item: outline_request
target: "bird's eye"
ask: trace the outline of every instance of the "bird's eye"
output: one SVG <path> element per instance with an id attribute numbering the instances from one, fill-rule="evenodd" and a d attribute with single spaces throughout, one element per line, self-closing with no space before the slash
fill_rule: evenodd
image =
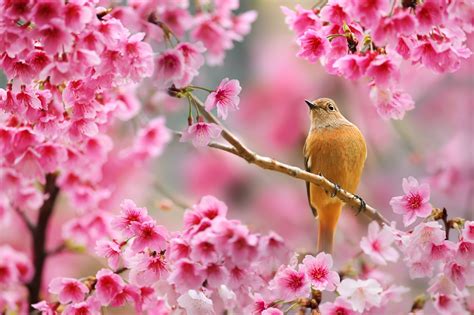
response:
<path id="1" fill-rule="evenodd" d="M 335 111 L 335 107 L 333 105 L 329 104 L 328 107 L 329 111 Z"/>

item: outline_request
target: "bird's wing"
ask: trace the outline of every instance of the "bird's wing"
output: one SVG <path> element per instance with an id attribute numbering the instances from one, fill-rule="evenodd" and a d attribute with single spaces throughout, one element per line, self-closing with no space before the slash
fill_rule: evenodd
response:
<path id="1" fill-rule="evenodd" d="M 310 182 L 306 181 L 306 184 L 307 196 L 310 207 L 315 218 L 319 217 L 318 216 L 318 214 L 316 208 L 312 206 L 311 202 L 310 191 Z M 311 172 L 310 166 L 308 162 L 309 162 L 309 158 L 305 156 L 304 159 L 304 163 L 306 171 Z"/>

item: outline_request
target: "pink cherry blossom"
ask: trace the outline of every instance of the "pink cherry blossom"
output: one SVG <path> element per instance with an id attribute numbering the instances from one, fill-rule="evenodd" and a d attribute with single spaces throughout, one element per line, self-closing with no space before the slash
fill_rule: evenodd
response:
<path id="1" fill-rule="evenodd" d="M 171 133 L 165 125 L 165 117 L 159 117 L 152 120 L 142 129 L 139 132 L 133 148 L 133 152 L 137 154 L 139 158 L 155 157 L 160 155 L 163 151 L 166 145 L 171 139 Z"/>
<path id="2" fill-rule="evenodd" d="M 121 245 L 114 241 L 103 240 L 99 240 L 97 243 L 95 250 L 98 255 L 107 258 L 108 265 L 113 269 L 116 270 L 118 269 L 119 263 L 121 256 Z"/>
<path id="3" fill-rule="evenodd" d="M 213 196 L 208 195 L 202 197 L 200 201 L 197 205 L 193 207 L 193 210 L 200 214 L 204 217 L 212 220 L 218 217 L 225 218 L 227 214 L 228 209 L 226 204 Z"/>
<path id="4" fill-rule="evenodd" d="M 398 214 L 403 214 L 403 221 L 406 227 L 407 226 L 413 223 L 417 217 L 425 218 L 431 213 L 432 209 L 431 205 L 429 204 L 430 192 L 429 184 L 419 184 L 415 177 L 403 178 L 403 190 L 406 194 L 403 196 L 393 197 L 390 202 L 390 203 L 394 212 Z"/>
<path id="5" fill-rule="evenodd" d="M 306 297 L 309 293 L 309 284 L 308 279 L 304 271 L 298 271 L 293 268 L 289 266 L 284 268 L 283 265 L 276 275 L 273 281 L 274 281 L 273 287 L 275 291 L 278 298 L 285 300 L 291 300 L 302 297 Z"/>
<path id="6" fill-rule="evenodd" d="M 337 297 L 334 302 L 326 302 L 319 305 L 319 309 L 321 313 L 321 315 L 357 315 L 358 313 L 359 312 L 355 312 L 352 308 L 352 305 L 348 301 L 341 297 Z"/>
<path id="7" fill-rule="evenodd" d="M 326 54 L 329 49 L 329 44 L 328 40 L 319 33 L 312 29 L 308 29 L 298 40 L 298 44 L 299 42 L 300 49 L 297 55 L 298 56 L 308 60 L 309 61 L 314 63 L 321 57 Z"/>
<path id="8" fill-rule="evenodd" d="M 211 299 L 210 299 L 202 292 L 194 290 L 189 290 L 178 298 L 177 301 L 180 306 L 185 309 L 187 314 L 192 315 L 211 315 L 215 314 L 213 307 L 213 303 Z"/>
<path id="9" fill-rule="evenodd" d="M 386 265 L 387 261 L 394 262 L 398 261 L 399 253 L 390 245 L 394 242 L 394 238 L 389 230 L 385 229 L 385 226 L 381 229 L 377 222 L 374 221 L 369 224 L 368 233 L 367 237 L 363 237 L 360 243 L 360 246 L 364 253 L 371 257 L 373 261 L 377 263 L 382 265 Z"/>
<path id="10" fill-rule="evenodd" d="M 100 313 L 100 303 L 98 303 L 98 301 L 93 298 L 90 298 L 86 301 L 78 303 L 70 304 L 65 308 L 62 314 L 67 315 L 73 315 L 92 314 L 96 314 Z"/>
<path id="11" fill-rule="evenodd" d="M 138 285 L 150 285 L 156 282 L 164 277 L 168 274 L 168 268 L 165 256 L 161 253 L 154 252 L 150 254 L 144 253 L 140 253 L 130 258 L 128 262 L 128 266 L 131 270 L 129 276 L 131 282 Z"/>
<path id="12" fill-rule="evenodd" d="M 332 268 L 333 262 L 331 255 L 324 253 L 319 253 L 316 257 L 308 255 L 306 255 L 301 264 L 299 269 L 305 273 L 309 281 L 314 288 L 318 290 L 334 291 L 339 284 L 340 280 L 338 273 L 330 270 Z"/>
<path id="13" fill-rule="evenodd" d="M 215 139 L 219 137 L 222 130 L 221 127 L 213 123 L 207 123 L 202 121 L 198 121 L 198 122 L 188 127 L 183 133 L 180 140 L 181 142 L 192 141 L 193 145 L 197 147 L 206 146 L 211 142 L 211 139 Z"/>
<path id="14" fill-rule="evenodd" d="M 463 228 L 462 233 L 463 238 L 467 241 L 474 242 L 474 221 L 466 221 Z"/>
<path id="15" fill-rule="evenodd" d="M 394 63 L 393 60 L 386 55 L 377 55 L 370 63 L 366 70 L 366 74 L 374 79 L 375 84 L 379 87 L 387 87 L 392 80 L 396 80 L 399 75 L 399 71 L 397 67 Z"/>
<path id="16" fill-rule="evenodd" d="M 50 282 L 49 287 L 49 291 L 54 294 L 58 294 L 59 301 L 64 304 L 71 302 L 77 303 L 83 301 L 85 296 L 89 291 L 87 287 L 84 284 L 77 280 L 72 278 L 55 278 Z"/>
<path id="17" fill-rule="evenodd" d="M 286 7 L 282 6 L 281 9 L 284 15 L 286 16 L 285 19 L 286 24 L 288 24 L 290 28 L 296 32 L 298 36 L 304 34 L 307 29 L 317 29 L 322 25 L 319 18 L 314 11 L 304 9 L 299 3 L 296 7 L 296 11 L 293 11 Z"/>
<path id="18" fill-rule="evenodd" d="M 120 276 L 107 269 L 100 269 L 96 275 L 97 281 L 95 288 L 96 292 L 96 296 L 102 305 L 107 305 L 113 300 L 115 296 L 121 292 L 125 284 Z"/>
<path id="19" fill-rule="evenodd" d="M 444 267 L 444 272 L 447 277 L 454 283 L 459 290 L 462 290 L 466 285 L 470 286 L 474 285 L 474 267 L 470 261 L 466 262 L 451 260 Z"/>
<path id="20" fill-rule="evenodd" d="M 112 223 L 113 227 L 125 233 L 125 235 L 129 236 L 133 235 L 131 228 L 132 223 L 137 222 L 144 222 L 149 220 L 149 218 L 146 209 L 137 207 L 133 201 L 129 199 L 125 199 L 120 205 L 121 209 L 121 215 L 115 218 Z"/>
<path id="21" fill-rule="evenodd" d="M 372 306 L 379 306 L 381 302 L 381 294 L 383 290 L 379 283 L 375 280 L 371 279 L 365 280 L 356 280 L 347 278 L 343 280 L 337 289 L 337 291 L 343 299 L 344 298 L 352 304 L 352 309 L 358 312 L 362 312 Z"/>
<path id="22" fill-rule="evenodd" d="M 340 58 L 334 62 L 333 66 L 337 71 L 339 73 L 346 78 L 351 80 L 355 80 L 360 78 L 364 75 L 368 65 L 370 61 L 368 56 L 363 56 L 355 54 L 349 54 Z"/>
<path id="23" fill-rule="evenodd" d="M 179 80 L 183 77 L 185 69 L 184 57 L 181 52 L 175 49 L 171 49 L 160 54 L 156 61 L 156 74 L 159 81 L 167 84 L 175 80 Z"/>
<path id="24" fill-rule="evenodd" d="M 162 226 L 158 226 L 154 221 L 148 221 L 144 222 L 132 222 L 130 227 L 133 236 L 135 237 L 131 246 L 131 249 L 136 252 L 142 251 L 146 248 L 160 252 L 166 248 L 167 242 L 168 233 L 166 229 Z"/>
<path id="25" fill-rule="evenodd" d="M 467 315 L 469 313 L 465 309 L 462 304 L 462 299 L 460 299 L 455 296 L 451 295 L 437 294 L 434 298 L 434 305 L 435 309 L 440 313 L 438 314 L 454 315 L 463 314 Z"/>
<path id="26" fill-rule="evenodd" d="M 175 269 L 170 274 L 168 280 L 171 283 L 175 284 L 178 290 L 182 292 L 189 289 L 199 287 L 205 279 L 205 275 L 203 269 L 198 265 L 187 259 L 182 259 L 174 265 Z"/>
<path id="27" fill-rule="evenodd" d="M 227 33 L 225 29 L 208 15 L 204 14 L 197 17 L 195 21 L 196 26 L 191 33 L 192 38 L 203 43 L 207 50 L 208 56 L 208 63 L 211 65 L 216 65 L 221 64 L 224 58 L 225 50 L 232 48 L 233 46 L 230 34 Z"/>
<path id="28" fill-rule="evenodd" d="M 237 110 L 240 101 L 239 94 L 241 90 L 240 84 L 238 80 L 230 80 L 226 78 L 221 81 L 221 82 L 215 91 L 211 92 L 208 96 L 205 102 L 205 106 L 206 110 L 210 111 L 217 106 L 218 115 L 223 119 L 227 119 L 228 111 L 233 111 Z"/>

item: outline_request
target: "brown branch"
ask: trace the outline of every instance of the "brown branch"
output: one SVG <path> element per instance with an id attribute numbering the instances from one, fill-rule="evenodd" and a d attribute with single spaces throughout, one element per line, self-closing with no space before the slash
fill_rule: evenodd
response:
<path id="1" fill-rule="evenodd" d="M 29 302 L 30 306 L 39 301 L 39 296 L 41 287 L 45 261 L 47 256 L 46 244 L 47 238 L 47 231 L 49 220 L 53 212 L 55 203 L 59 192 L 59 188 L 56 184 L 57 174 L 46 174 L 46 182 L 44 188 L 44 193 L 48 196 L 39 210 L 38 220 L 32 234 L 33 242 L 33 256 L 34 274 L 32 279 L 27 285 L 29 293 Z"/>
<path id="2" fill-rule="evenodd" d="M 201 113 L 208 121 L 216 124 L 222 127 L 222 137 L 232 145 L 235 150 L 231 150 L 226 145 L 224 150 L 220 145 L 209 145 L 212 147 L 226 151 L 245 159 L 248 163 L 253 164 L 261 168 L 285 174 L 314 184 L 322 188 L 328 192 L 335 192 L 335 196 L 351 207 L 358 210 L 363 206 L 362 201 L 356 196 L 338 187 L 323 176 L 314 174 L 303 170 L 297 167 L 280 162 L 272 158 L 259 155 L 248 148 L 233 134 L 226 128 L 222 124 L 213 114 L 205 110 L 203 103 L 191 93 L 187 93 L 190 99 L 198 108 Z M 380 223 L 389 224 L 389 221 L 377 210 L 369 205 L 365 205 L 365 211 L 363 212 L 367 217 Z"/>

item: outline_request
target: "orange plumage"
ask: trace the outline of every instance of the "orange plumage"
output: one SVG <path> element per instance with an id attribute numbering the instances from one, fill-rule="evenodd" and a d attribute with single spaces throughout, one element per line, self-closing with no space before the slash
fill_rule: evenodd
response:
<path id="1" fill-rule="evenodd" d="M 340 112 L 333 100 L 324 98 L 312 102 L 306 101 L 310 107 L 311 125 L 304 147 L 305 165 L 307 170 L 313 173 L 322 175 L 348 192 L 354 193 L 359 183 L 367 155 L 365 139 L 357 127 L 346 119 Z M 309 202 L 315 216 L 319 220 L 318 233 L 318 252 L 322 251 L 331 253 L 337 224 L 343 205 L 342 201 L 331 196 L 331 192 L 327 192 L 315 185 L 307 183 L 308 196 Z"/>

